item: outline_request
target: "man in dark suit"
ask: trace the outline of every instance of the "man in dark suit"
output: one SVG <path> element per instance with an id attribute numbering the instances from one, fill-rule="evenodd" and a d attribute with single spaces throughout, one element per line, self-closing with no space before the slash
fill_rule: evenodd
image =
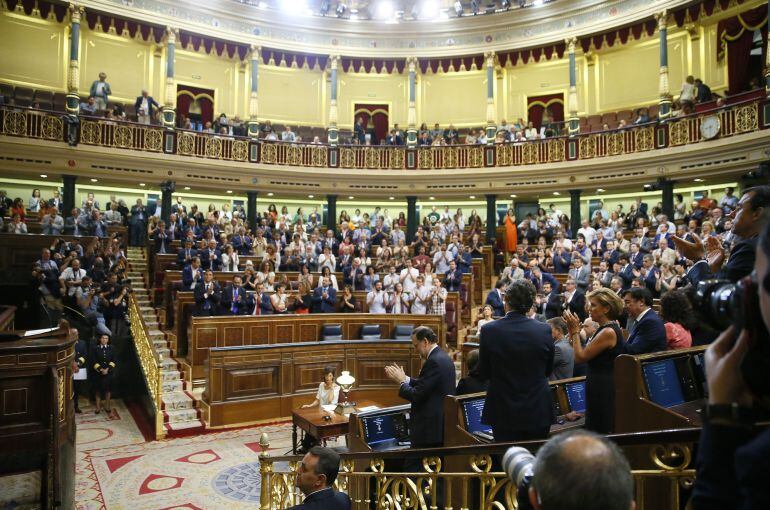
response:
<path id="1" fill-rule="evenodd" d="M 242 286 L 242 279 L 240 275 L 234 275 L 231 284 L 227 285 L 222 293 L 221 304 L 221 313 L 224 315 L 241 315 L 247 313 L 248 309 L 247 298 L 246 292 Z"/>
<path id="2" fill-rule="evenodd" d="M 183 243 L 183 247 L 177 251 L 177 266 L 183 269 L 191 263 L 193 258 L 197 256 L 197 250 L 193 248 L 191 239 L 185 239 Z"/>
<path id="3" fill-rule="evenodd" d="M 264 292 L 264 287 L 263 283 L 258 283 L 255 292 L 250 297 L 247 304 L 247 314 L 256 316 L 261 315 L 269 315 L 273 313 L 273 307 L 269 295 Z"/>
<path id="4" fill-rule="evenodd" d="M 161 220 L 158 223 L 158 225 L 151 235 L 154 240 L 155 248 L 155 253 L 163 254 L 170 253 L 171 249 L 170 246 L 171 240 L 168 232 L 165 227 L 165 222 Z"/>
<path id="5" fill-rule="evenodd" d="M 455 395 L 455 366 L 450 357 L 437 345 L 438 335 L 431 329 L 421 325 L 412 333 L 412 343 L 422 359 L 425 361 L 417 378 L 406 375 L 403 367 L 394 364 L 385 367 L 386 376 L 400 385 L 399 396 L 411 402 L 410 438 L 412 447 L 434 447 L 443 445 L 443 424 L 444 418 L 443 407 L 444 395 Z"/>
<path id="6" fill-rule="evenodd" d="M 733 222 L 731 232 L 742 240 L 735 244 L 727 255 L 718 238 L 714 236 L 710 237 L 703 242 L 698 238 L 692 243 L 676 236 L 671 236 L 678 251 L 685 257 L 695 262 L 694 266 L 687 272 L 687 279 L 694 285 L 705 279 L 713 278 L 726 279 L 736 282 L 753 271 L 758 237 L 763 224 L 762 217 L 770 205 L 770 186 L 757 186 L 745 190 L 736 208 L 729 216 Z"/>
<path id="7" fill-rule="evenodd" d="M 542 271 L 539 266 L 533 266 L 530 272 L 530 279 L 535 286 L 537 292 L 541 292 L 545 283 L 549 283 L 551 290 L 558 290 L 560 285 L 554 276 L 547 272 Z"/>
<path id="8" fill-rule="evenodd" d="M 640 354 L 664 351 L 667 347 L 665 326 L 663 322 L 652 308 L 653 298 L 649 290 L 645 288 L 632 288 L 624 291 L 623 298 L 629 318 L 634 319 L 635 323 L 633 330 L 627 340 L 624 351 L 629 354 Z"/>
<path id="9" fill-rule="evenodd" d="M 329 276 L 324 276 L 321 286 L 316 288 L 313 293 L 313 313 L 334 313 L 336 305 L 336 290 L 331 285 Z"/>
<path id="10" fill-rule="evenodd" d="M 459 292 L 461 287 L 462 281 L 462 272 L 457 266 L 455 260 L 451 260 L 449 263 L 449 270 L 445 273 L 445 277 L 443 283 L 444 287 L 450 292 Z"/>
<path id="11" fill-rule="evenodd" d="M 194 290 L 195 285 L 200 281 L 202 281 L 204 276 L 201 266 L 200 260 L 197 256 L 193 256 L 190 263 L 186 266 L 184 268 L 182 272 L 182 290 L 187 291 Z"/>
<path id="12" fill-rule="evenodd" d="M 161 107 L 149 94 L 147 90 L 142 90 L 141 95 L 136 98 L 135 105 L 135 111 L 137 112 L 138 122 L 142 124 L 151 124 L 152 120 L 155 116 L 155 111 Z"/>
<path id="13" fill-rule="evenodd" d="M 631 283 L 634 278 L 634 271 L 635 267 L 630 261 L 629 254 L 621 254 L 618 260 L 618 262 L 620 269 L 616 275 L 622 280 L 622 288 L 625 290 L 631 288 Z"/>
<path id="14" fill-rule="evenodd" d="M 554 272 L 559 273 L 566 273 L 569 271 L 571 264 L 571 253 L 561 246 L 556 248 L 553 257 Z"/>
<path id="15" fill-rule="evenodd" d="M 501 280 L 498 280 L 494 289 L 489 292 L 486 299 L 485 304 L 491 306 L 493 311 L 493 316 L 501 317 L 505 314 L 504 303 L 503 299 L 504 299 L 503 289 L 505 285 Z"/>
<path id="16" fill-rule="evenodd" d="M 219 314 L 219 305 L 221 298 L 221 290 L 218 282 L 214 281 L 212 270 L 207 270 L 204 275 L 204 280 L 196 284 L 194 292 L 196 307 L 196 311 L 195 316 L 214 316 Z"/>
<path id="17" fill-rule="evenodd" d="M 180 217 L 182 213 L 186 214 L 187 210 L 186 206 L 182 203 L 182 198 L 181 196 L 177 196 L 176 201 L 176 203 L 171 206 L 171 212 L 178 215 Z"/>
<path id="18" fill-rule="evenodd" d="M 479 376 L 481 380 L 490 380 L 482 416 L 482 422 L 491 425 L 495 442 L 547 438 L 552 420 L 552 406 L 548 378 L 552 372 L 554 356 L 554 344 L 549 326 L 526 317 L 533 305 L 535 298 L 534 284 L 525 280 L 518 280 L 507 288 L 505 305 L 507 312 L 504 318 L 486 324 L 480 331 L 480 355 Z"/>
<path id="19" fill-rule="evenodd" d="M 333 484 L 337 477 L 339 469 L 340 457 L 334 450 L 314 445 L 302 460 L 297 473 L 296 486 L 301 490 L 305 497 L 304 501 L 300 504 L 292 507 L 288 510 L 349 510 L 351 506 L 350 498 L 344 492 L 338 492 L 333 489 Z"/>
<path id="20" fill-rule="evenodd" d="M 569 332 L 566 321 L 561 317 L 556 317 L 548 320 L 551 331 L 555 349 L 554 354 L 553 372 L 549 378 L 549 380 L 553 381 L 572 378 L 574 370 L 574 351 L 567 337 Z"/>
<path id="21" fill-rule="evenodd" d="M 546 280 L 543 284 L 541 302 L 538 308 L 538 312 L 544 315 L 547 320 L 555 317 L 559 317 L 563 313 L 562 304 L 562 297 L 552 288 L 552 284 Z"/>
<path id="22" fill-rule="evenodd" d="M 587 317 L 587 313 L 585 309 L 585 294 L 582 290 L 578 288 L 574 279 L 570 277 L 567 280 L 565 284 L 565 289 L 563 307 L 564 310 L 569 310 L 577 315 L 581 321 Z"/>
<path id="23" fill-rule="evenodd" d="M 202 266 L 204 270 L 219 271 L 222 265 L 221 253 L 219 249 L 218 250 L 216 241 L 212 239 L 209 243 L 207 248 L 199 252 L 199 256 L 201 259 Z"/>

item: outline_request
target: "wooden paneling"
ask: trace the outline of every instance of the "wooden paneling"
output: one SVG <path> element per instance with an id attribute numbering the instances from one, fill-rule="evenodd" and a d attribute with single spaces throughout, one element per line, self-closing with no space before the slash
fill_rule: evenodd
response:
<path id="1" fill-rule="evenodd" d="M 342 324 L 343 341 L 359 339 L 361 326 L 368 324 L 379 324 L 381 328 L 381 335 L 383 339 L 391 338 L 396 324 L 426 325 L 438 332 L 442 347 L 446 345 L 444 317 L 431 315 L 357 314 L 307 314 L 300 315 L 194 317 L 191 321 L 191 333 L 186 358 L 192 369 L 192 375 L 195 380 L 205 376 L 205 364 L 209 357 L 209 350 L 216 348 L 285 344 L 319 341 L 323 324 Z M 377 350 L 361 354 L 378 360 L 381 352 Z M 314 353 L 310 353 L 310 360 L 314 360 Z"/>
<path id="2" fill-rule="evenodd" d="M 324 366 L 331 365 L 337 369 L 337 375 L 343 370 L 349 370 L 356 380 L 350 399 L 370 399 L 386 406 L 405 402 L 397 396 L 397 386 L 384 376 L 384 367 L 392 362 L 404 366 L 408 374 L 414 376 L 420 372 L 420 357 L 409 341 L 384 340 L 378 341 L 337 341 L 211 349 L 205 374 L 207 391 L 203 394 L 208 413 L 207 421 L 210 427 L 224 427 L 286 417 L 299 405 L 312 402 L 322 377 Z"/>

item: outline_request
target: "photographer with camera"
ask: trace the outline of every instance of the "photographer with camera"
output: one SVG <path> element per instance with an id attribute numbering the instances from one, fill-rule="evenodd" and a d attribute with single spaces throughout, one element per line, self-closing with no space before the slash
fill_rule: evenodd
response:
<path id="1" fill-rule="evenodd" d="M 696 298 L 703 308 L 704 296 L 714 317 L 733 321 L 733 325 L 723 332 L 709 348 L 705 356 L 705 365 L 708 388 L 708 405 L 705 411 L 697 464 L 697 474 L 693 490 L 692 505 L 695 510 L 712 509 L 751 509 L 770 508 L 770 429 L 765 428 L 759 433 L 755 427 L 755 420 L 762 410 L 765 414 L 770 407 L 770 379 L 767 374 L 770 369 L 770 231 L 770 222 L 765 223 L 754 227 L 762 235 L 755 239 L 755 273 L 734 285 L 712 282 L 699 286 Z M 738 206 L 735 224 L 742 222 L 738 216 L 746 211 L 745 194 Z"/>
<path id="2" fill-rule="evenodd" d="M 76 301 L 81 312 L 89 323 L 94 326 L 98 335 L 107 335 L 112 336 L 112 332 L 106 325 L 106 321 L 102 311 L 106 305 L 104 299 L 104 295 L 93 281 L 91 276 L 88 275 L 82 278 L 81 286 L 77 288 L 75 295 Z"/>
<path id="3" fill-rule="evenodd" d="M 729 216 L 732 221 L 731 233 L 741 239 L 732 246 L 728 253 L 717 236 L 709 236 L 704 240 L 692 233 L 693 243 L 677 236 L 672 236 L 673 243 L 681 254 L 695 263 L 685 278 L 695 286 L 701 281 L 710 278 L 724 279 L 736 282 L 750 273 L 754 267 L 756 249 L 764 212 L 770 205 L 770 186 L 756 186 L 745 190 L 736 208 Z"/>
<path id="4" fill-rule="evenodd" d="M 634 483 L 629 463 L 620 448 L 608 439 L 588 431 L 576 430 L 558 434 L 542 446 L 535 457 L 523 447 L 512 447 L 503 456 L 503 469 L 517 488 L 518 510 L 581 510 L 590 509 L 613 510 L 634 510 L 636 505 L 633 499 Z"/>

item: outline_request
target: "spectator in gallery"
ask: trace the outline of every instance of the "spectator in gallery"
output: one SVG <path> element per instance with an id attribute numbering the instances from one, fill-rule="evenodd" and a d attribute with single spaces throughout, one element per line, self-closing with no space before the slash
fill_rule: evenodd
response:
<path id="1" fill-rule="evenodd" d="M 712 92 L 709 86 L 703 83 L 701 79 L 699 78 L 694 80 L 695 91 L 695 98 L 698 103 L 702 103 L 709 102 L 713 99 Z"/>
<path id="2" fill-rule="evenodd" d="M 140 96 L 136 98 L 135 105 L 135 109 L 137 113 L 138 122 L 147 125 L 151 124 L 152 119 L 155 118 L 156 110 L 160 109 L 160 105 L 149 95 L 148 91 L 143 89 Z"/>
<path id="3" fill-rule="evenodd" d="M 106 110 L 109 99 L 109 97 L 112 93 L 109 83 L 106 80 L 107 76 L 105 72 L 100 72 L 98 76 L 98 80 L 93 81 L 89 91 L 89 101 L 91 97 L 94 97 L 95 110 Z"/>
<path id="4" fill-rule="evenodd" d="M 365 142 L 366 128 L 363 117 L 359 116 L 354 126 L 354 138 L 356 142 L 360 145 L 364 145 Z"/>
<path id="5" fill-rule="evenodd" d="M 295 142 L 297 141 L 295 133 L 291 130 L 291 127 L 287 125 L 284 130 L 281 134 L 281 141 L 286 142 Z"/>
<path id="6" fill-rule="evenodd" d="M 207 121 L 204 125 L 204 127 L 203 132 L 206 133 L 211 134 L 215 134 L 212 123 L 209 121 Z"/>
<path id="7" fill-rule="evenodd" d="M 686 103 L 692 104 L 695 99 L 695 80 L 693 76 L 689 74 L 685 80 L 680 91 L 679 102 L 682 106 Z"/>
<path id="8" fill-rule="evenodd" d="M 97 108 L 94 96 L 89 96 L 86 102 L 81 102 L 79 108 L 80 114 L 91 115 L 95 115 Z"/>
<path id="9" fill-rule="evenodd" d="M 649 110 L 646 108 L 639 108 L 636 112 L 636 117 L 633 124 L 644 124 L 650 122 L 649 114 Z"/>
<path id="10" fill-rule="evenodd" d="M 22 221 L 19 214 L 14 214 L 11 221 L 7 226 L 7 232 L 14 234 L 24 234 L 28 233 L 27 225 Z"/>

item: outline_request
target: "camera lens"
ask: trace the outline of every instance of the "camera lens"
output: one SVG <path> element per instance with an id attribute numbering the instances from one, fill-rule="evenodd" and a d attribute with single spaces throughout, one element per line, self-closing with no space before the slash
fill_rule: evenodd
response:
<path id="1" fill-rule="evenodd" d="M 502 463 L 503 469 L 516 486 L 519 486 L 526 476 L 532 477 L 532 469 L 535 458 L 527 449 L 520 447 L 511 447 L 506 452 L 503 457 Z"/>

